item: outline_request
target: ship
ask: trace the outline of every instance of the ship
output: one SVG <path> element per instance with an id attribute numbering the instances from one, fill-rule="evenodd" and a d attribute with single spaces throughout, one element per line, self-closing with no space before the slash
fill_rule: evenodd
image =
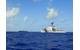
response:
<path id="1" fill-rule="evenodd" d="M 54 25 L 53 21 L 51 24 L 46 27 L 42 29 L 41 28 L 41 32 L 47 32 L 58 33 L 65 33 L 65 31 L 60 29 L 56 29 L 58 28 Z"/>

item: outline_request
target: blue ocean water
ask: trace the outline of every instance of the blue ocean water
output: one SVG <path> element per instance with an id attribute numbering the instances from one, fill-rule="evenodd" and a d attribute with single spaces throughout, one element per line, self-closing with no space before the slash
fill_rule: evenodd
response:
<path id="1" fill-rule="evenodd" d="M 73 50 L 73 33 L 72 32 L 60 33 L 48 33 L 34 32 L 7 32 L 6 35 L 6 50 Z"/>

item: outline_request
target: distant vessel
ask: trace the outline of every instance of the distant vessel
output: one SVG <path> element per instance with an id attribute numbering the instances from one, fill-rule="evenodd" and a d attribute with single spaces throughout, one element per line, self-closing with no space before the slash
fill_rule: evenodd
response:
<path id="1" fill-rule="evenodd" d="M 64 33 L 66 31 L 57 29 L 55 25 L 53 25 L 54 23 L 52 21 L 51 25 L 50 25 L 47 27 L 42 29 L 41 32 L 48 32 L 59 33 Z"/>

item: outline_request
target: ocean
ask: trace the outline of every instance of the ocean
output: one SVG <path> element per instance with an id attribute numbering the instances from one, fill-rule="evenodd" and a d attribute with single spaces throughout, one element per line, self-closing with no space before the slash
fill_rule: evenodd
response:
<path id="1" fill-rule="evenodd" d="M 59 33 L 48 33 L 34 32 L 28 32 L 22 31 L 20 32 L 6 32 L 6 50 L 73 50 L 73 32 Z"/>

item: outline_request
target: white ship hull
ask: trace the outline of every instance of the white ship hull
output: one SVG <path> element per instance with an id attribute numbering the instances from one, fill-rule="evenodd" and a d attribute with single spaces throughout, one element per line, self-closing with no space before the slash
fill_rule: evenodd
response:
<path id="1" fill-rule="evenodd" d="M 65 31 L 49 31 L 47 32 L 54 33 L 65 33 Z M 46 32 L 42 30 L 41 32 Z"/>
<path id="2" fill-rule="evenodd" d="M 52 33 L 65 33 L 65 31 L 52 31 Z"/>

